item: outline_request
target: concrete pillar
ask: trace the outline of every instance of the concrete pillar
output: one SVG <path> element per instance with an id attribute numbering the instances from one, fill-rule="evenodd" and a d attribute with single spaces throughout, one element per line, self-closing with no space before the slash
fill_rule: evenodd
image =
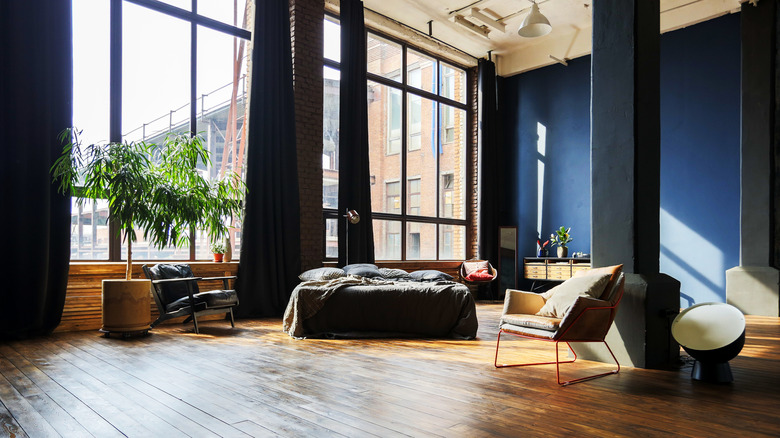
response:
<path id="1" fill-rule="evenodd" d="M 679 348 L 670 334 L 670 322 L 679 309 L 679 281 L 659 272 L 660 223 L 660 9 L 658 0 L 601 0 L 593 3 L 591 158 L 592 188 L 592 261 L 595 267 L 622 264 L 627 275 L 626 291 L 614 324 L 607 339 L 622 364 L 642 367 L 663 368 L 678 362 Z M 590 359 L 608 361 L 607 351 L 598 345 L 575 344 L 576 353 Z"/>
<path id="2" fill-rule="evenodd" d="M 741 112 L 740 265 L 726 271 L 726 301 L 747 314 L 771 316 L 780 316 L 779 274 L 777 269 L 771 266 L 774 245 L 772 229 L 772 153 L 776 127 L 774 115 L 776 94 L 774 79 L 778 70 L 776 64 L 776 39 L 777 5 L 775 1 L 761 1 L 755 6 L 748 3 L 742 5 L 741 19 L 742 55 Z"/>

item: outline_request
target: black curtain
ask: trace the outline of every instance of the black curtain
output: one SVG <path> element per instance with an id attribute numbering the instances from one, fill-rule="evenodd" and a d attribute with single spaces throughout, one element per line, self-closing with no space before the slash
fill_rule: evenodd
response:
<path id="1" fill-rule="evenodd" d="M 497 84 L 495 64 L 491 60 L 482 59 L 478 60 L 479 130 L 479 168 L 478 172 L 479 202 L 478 210 L 479 226 L 478 246 L 480 258 L 489 260 L 493 266 L 498 266 L 498 255 L 499 249 L 498 228 L 500 224 L 499 211 L 500 189 L 498 169 L 501 167 L 498 137 Z M 491 297 L 497 296 L 498 281 L 490 282 L 488 292 Z"/>
<path id="2" fill-rule="evenodd" d="M 297 284 L 300 271 L 300 218 L 291 47 L 289 4 L 288 0 L 257 0 L 253 38 L 251 92 L 246 172 L 247 193 L 237 285 L 240 303 L 237 309 L 238 316 L 245 317 L 279 316 L 283 313 L 291 293 Z"/>
<path id="3" fill-rule="evenodd" d="M 342 0 L 340 4 L 341 55 L 339 154 L 339 193 L 338 204 L 340 220 L 338 228 L 339 250 L 339 267 L 348 263 L 374 263 L 374 248 L 371 206 L 368 133 L 366 55 L 366 34 L 364 22 L 363 3 L 358 0 Z M 356 210 L 361 216 L 360 223 L 347 225 L 342 216 L 348 210 Z M 347 239 L 349 247 L 347 252 Z"/>
<path id="4" fill-rule="evenodd" d="M 70 237 L 70 199 L 58 193 L 49 174 L 49 169 L 61 151 L 58 133 L 72 124 L 72 59 L 71 2 L 64 0 L 43 3 L 26 0 L 2 0 L 0 4 L 0 129 L 2 155 L 0 176 L 1 198 L 0 231 L 2 246 L 6 254 L 3 259 L 3 286 L 1 290 L 0 338 L 22 338 L 50 332 L 60 323 L 64 305 L 69 265 Z"/>

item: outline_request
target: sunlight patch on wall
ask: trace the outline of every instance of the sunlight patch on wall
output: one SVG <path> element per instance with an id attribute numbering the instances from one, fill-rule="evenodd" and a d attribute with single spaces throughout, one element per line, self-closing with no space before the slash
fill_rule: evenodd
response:
<path id="1" fill-rule="evenodd" d="M 539 155 L 537 166 L 537 232 L 542 241 L 544 241 L 546 237 L 542 233 L 542 228 L 544 193 L 544 187 L 545 165 L 544 161 L 546 152 L 546 127 L 538 121 L 537 124 L 537 151 Z"/>
<path id="2" fill-rule="evenodd" d="M 661 240 L 660 263 L 661 271 L 675 278 L 681 282 L 681 306 L 686 307 L 699 302 L 706 302 L 711 301 L 722 302 L 726 298 L 721 294 L 725 287 L 725 258 L 723 252 L 711 242 L 662 208 L 660 212 L 660 222 Z"/>

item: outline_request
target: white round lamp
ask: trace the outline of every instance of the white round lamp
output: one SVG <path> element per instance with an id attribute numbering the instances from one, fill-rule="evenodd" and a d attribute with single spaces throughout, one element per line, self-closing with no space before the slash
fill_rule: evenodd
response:
<path id="1" fill-rule="evenodd" d="M 683 310 L 673 321 L 671 331 L 674 338 L 684 349 L 688 354 L 696 360 L 692 372 L 692 379 L 711 382 L 724 383 L 734 381 L 728 362 L 739 354 L 745 343 L 745 318 L 741 311 L 735 307 L 724 303 L 701 303 Z"/>

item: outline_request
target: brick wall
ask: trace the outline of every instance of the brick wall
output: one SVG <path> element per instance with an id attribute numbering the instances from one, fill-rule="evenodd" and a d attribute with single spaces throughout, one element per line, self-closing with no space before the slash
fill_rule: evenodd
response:
<path id="1" fill-rule="evenodd" d="M 466 198 L 467 217 L 468 221 L 467 228 L 467 258 L 477 257 L 478 253 L 478 198 L 479 194 L 478 183 L 478 128 L 478 95 L 477 90 L 478 80 L 477 67 L 473 67 L 467 70 L 467 81 L 469 85 L 467 96 L 470 112 L 470 118 L 467 124 L 467 129 L 469 136 L 469 142 L 467 143 L 468 153 L 467 163 L 468 169 L 467 177 L 470 183 Z"/>
<path id="2" fill-rule="evenodd" d="M 323 249 L 324 226 L 322 216 L 322 146 L 323 96 L 323 65 L 322 61 L 324 5 L 322 0 L 290 0 L 290 6 L 293 64 L 293 70 L 297 136 L 301 239 L 301 271 L 320 266 L 324 258 Z"/>

